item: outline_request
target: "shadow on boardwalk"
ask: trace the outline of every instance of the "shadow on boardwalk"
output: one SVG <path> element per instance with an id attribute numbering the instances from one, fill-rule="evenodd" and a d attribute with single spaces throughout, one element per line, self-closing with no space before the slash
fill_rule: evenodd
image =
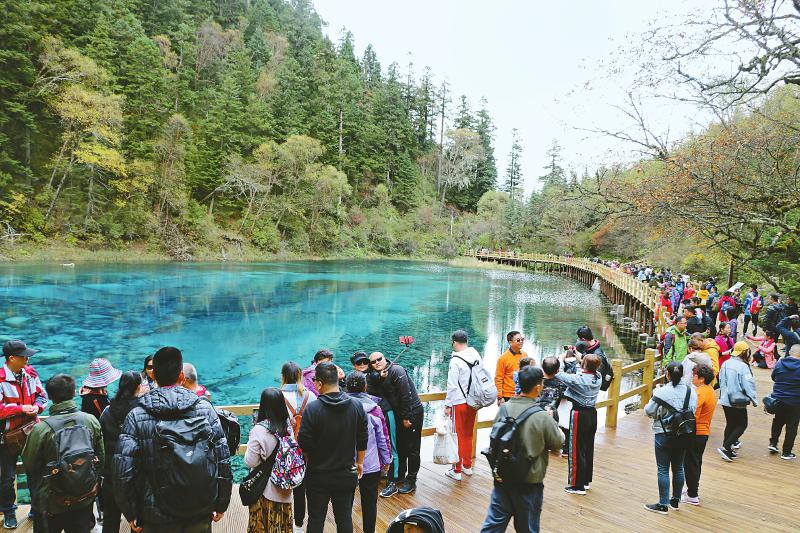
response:
<path id="1" fill-rule="evenodd" d="M 563 490 L 566 477 L 566 460 L 552 455 L 546 479 L 542 525 L 544 531 L 587 531 L 598 532 L 642 531 L 800 532 L 797 498 L 800 494 L 800 462 L 782 460 L 768 453 L 767 447 L 772 417 L 765 414 L 761 408 L 749 408 L 750 425 L 742 438 L 743 445 L 735 463 L 725 463 L 715 450 L 721 444 L 724 420 L 722 409 L 718 407 L 712 423 L 712 434 L 705 455 L 700 491 L 702 507 L 682 505 L 680 511 L 664 516 L 644 511 L 643 505 L 657 500 L 656 471 L 651 423 L 641 410 L 620 420 L 617 430 L 600 429 L 597 435 L 594 480 L 587 496 L 568 495 Z M 384 532 L 389 521 L 403 509 L 427 504 L 443 511 L 447 533 L 474 533 L 479 531 L 487 508 L 492 485 L 487 465 L 483 458 L 478 458 L 474 477 L 456 483 L 443 476 L 444 467 L 424 462 L 416 494 L 380 500 L 377 532 Z M 214 526 L 214 532 L 246 532 L 247 511 L 236 499 L 221 523 Z M 754 369 L 760 398 L 771 391 L 772 383 L 767 370 Z M 356 531 L 361 532 L 358 496 L 357 492 L 353 515 Z M 326 532 L 335 530 L 330 512 Z M 17 531 L 32 531 L 26 520 Z M 17 512 L 21 518 L 27 512 L 27 506 Z M 120 531 L 129 531 L 126 524 Z"/>

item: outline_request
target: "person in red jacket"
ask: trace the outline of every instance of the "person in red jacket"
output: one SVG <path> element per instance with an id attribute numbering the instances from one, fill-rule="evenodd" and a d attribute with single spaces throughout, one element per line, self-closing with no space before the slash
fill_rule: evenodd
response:
<path id="1" fill-rule="evenodd" d="M 4 435 L 31 422 L 38 422 L 38 415 L 43 412 L 47 404 L 47 397 L 38 375 L 28 364 L 29 358 L 38 351 L 29 348 L 20 340 L 9 340 L 2 346 L 5 363 L 0 371 L 0 428 Z M 16 492 L 14 486 L 16 471 L 16 465 L 21 449 L 4 441 L 0 446 L 0 510 L 4 515 L 3 526 L 7 529 L 17 528 L 16 509 Z M 35 485 L 36 480 L 28 480 Z"/>

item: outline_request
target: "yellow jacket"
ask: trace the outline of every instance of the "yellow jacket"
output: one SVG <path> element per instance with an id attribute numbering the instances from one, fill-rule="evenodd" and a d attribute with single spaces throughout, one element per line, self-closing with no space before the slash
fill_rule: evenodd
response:
<path id="1" fill-rule="evenodd" d="M 498 397 L 503 398 L 511 397 L 515 396 L 515 385 L 513 377 L 514 372 L 519 371 L 519 363 L 520 359 L 528 356 L 523 350 L 518 354 L 514 354 L 509 349 L 504 352 L 498 360 L 496 369 L 495 382 L 498 392 Z"/>
<path id="2" fill-rule="evenodd" d="M 719 375 L 720 366 L 719 363 L 719 354 L 720 356 L 719 346 L 714 339 L 705 339 L 702 349 L 703 352 L 708 355 L 711 360 L 715 376 Z M 710 385 L 713 387 L 717 382 L 716 376 L 715 378 Z"/>

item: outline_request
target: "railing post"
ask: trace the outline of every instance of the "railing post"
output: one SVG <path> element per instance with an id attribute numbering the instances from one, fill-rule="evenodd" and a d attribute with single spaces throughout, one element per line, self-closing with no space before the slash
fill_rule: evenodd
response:
<path id="1" fill-rule="evenodd" d="M 472 455 L 473 459 L 477 457 L 477 444 L 478 422 L 478 415 L 480 411 L 477 411 L 474 425 L 473 430 L 473 444 Z"/>
<path id="2" fill-rule="evenodd" d="M 613 359 L 611 363 L 613 368 L 614 376 L 608 390 L 608 397 L 612 404 L 607 407 L 605 426 L 607 427 L 616 428 L 622 377 L 622 361 L 619 359 Z"/>
<path id="3" fill-rule="evenodd" d="M 655 363 L 655 359 L 654 361 L 656 350 L 649 348 L 645 350 L 645 361 L 646 363 L 643 370 L 642 384 L 646 386 L 645 390 L 641 395 L 641 407 L 643 408 L 649 402 L 652 397 Z"/>

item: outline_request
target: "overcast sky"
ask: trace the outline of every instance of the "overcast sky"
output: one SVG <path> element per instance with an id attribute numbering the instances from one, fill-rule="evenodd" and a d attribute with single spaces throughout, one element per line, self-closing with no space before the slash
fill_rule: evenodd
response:
<path id="1" fill-rule="evenodd" d="M 417 73 L 429 65 L 440 82 L 444 76 L 457 96 L 465 93 L 475 106 L 484 95 L 497 127 L 495 145 L 500 183 L 504 179 L 512 128 L 518 128 L 524 149 L 522 170 L 527 192 L 533 190 L 545 164 L 545 151 L 555 137 L 563 147 L 564 166 L 581 171 L 621 157 L 632 157 L 630 147 L 576 128 L 618 129 L 630 124 L 612 106 L 622 102 L 629 79 L 608 79 L 606 66 L 619 48 L 631 42 L 655 20 L 659 21 L 684 9 L 679 2 L 660 3 L 640 0 L 572 0 L 561 2 L 493 0 L 314 0 L 317 11 L 328 24 L 327 33 L 336 43 L 344 26 L 353 33 L 358 54 L 371 42 L 384 68 L 395 61 L 405 69 L 410 53 Z M 693 117 L 686 109 L 662 105 L 647 109 L 652 121 L 671 130 L 673 139 L 691 130 Z"/>

